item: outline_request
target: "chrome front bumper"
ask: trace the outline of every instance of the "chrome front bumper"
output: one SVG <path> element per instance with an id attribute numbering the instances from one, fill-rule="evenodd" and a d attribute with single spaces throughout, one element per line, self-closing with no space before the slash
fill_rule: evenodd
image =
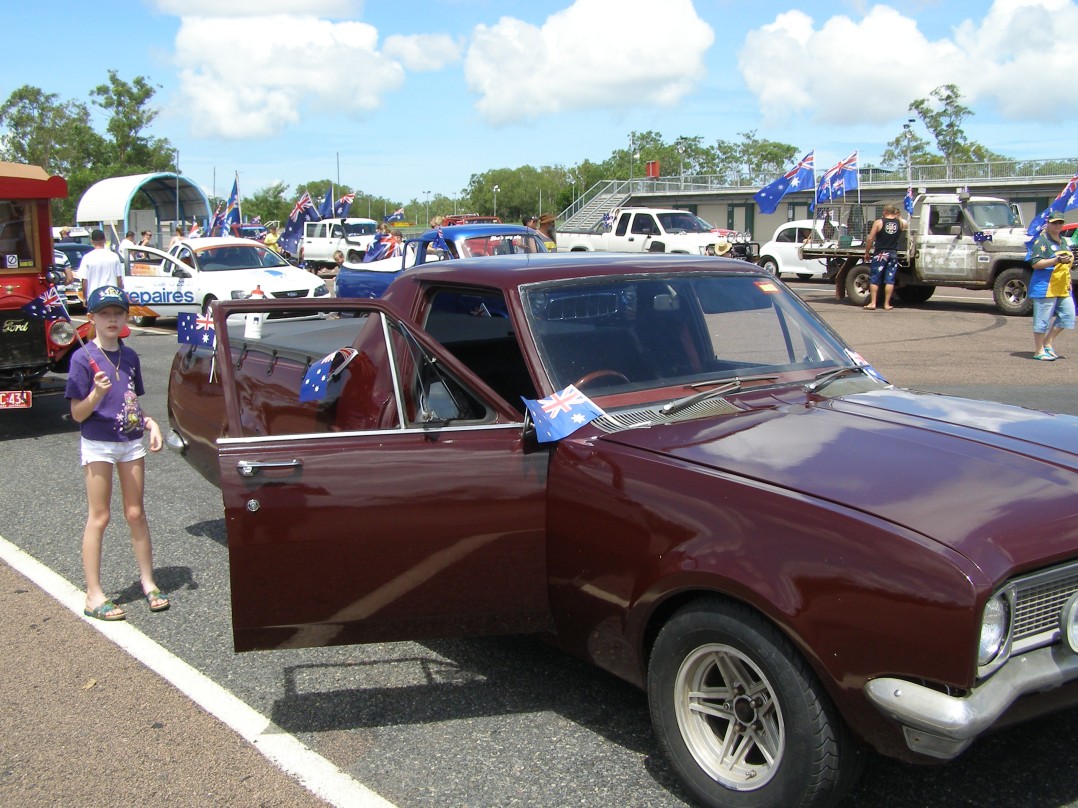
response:
<path id="1" fill-rule="evenodd" d="M 911 750 L 934 758 L 949 759 L 956 757 L 980 734 L 994 724 L 1017 699 L 1025 695 L 1052 690 L 1078 679 L 1078 655 L 1064 645 L 1057 644 L 1013 657 L 986 681 L 964 697 L 955 697 L 903 679 L 881 678 L 870 681 L 866 687 L 866 695 L 875 706 L 902 726 L 907 745 Z"/>

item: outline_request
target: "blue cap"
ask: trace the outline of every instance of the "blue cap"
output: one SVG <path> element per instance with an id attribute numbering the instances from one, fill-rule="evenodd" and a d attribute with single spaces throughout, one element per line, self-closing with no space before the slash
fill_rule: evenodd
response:
<path id="1" fill-rule="evenodd" d="M 111 306 L 115 306 L 121 308 L 125 311 L 129 311 L 129 302 L 121 289 L 115 286 L 110 285 L 97 288 L 91 294 L 87 303 L 87 312 L 95 313 L 105 308 Z"/>

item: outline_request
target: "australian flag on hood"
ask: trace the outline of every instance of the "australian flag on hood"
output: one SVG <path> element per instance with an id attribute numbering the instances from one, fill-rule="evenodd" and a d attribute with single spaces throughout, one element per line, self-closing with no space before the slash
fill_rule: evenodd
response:
<path id="1" fill-rule="evenodd" d="M 339 198 L 334 205 L 333 210 L 333 217 L 344 218 L 348 216 L 355 197 L 355 193 L 348 193 Z"/>
<path id="2" fill-rule="evenodd" d="M 571 385 L 547 398 L 536 400 L 522 399 L 528 410 L 536 429 L 538 442 L 553 442 L 565 437 L 591 421 L 605 414 L 594 402 L 574 386 Z"/>
<path id="3" fill-rule="evenodd" d="M 298 255 L 299 245 L 304 233 L 304 227 L 307 222 L 320 221 L 321 218 L 316 210 L 309 193 L 305 192 L 296 203 L 289 217 L 284 230 L 278 241 L 280 248 L 293 256 Z"/>
<path id="4" fill-rule="evenodd" d="M 817 189 L 816 202 L 820 203 L 830 201 L 858 188 L 858 169 L 857 160 L 858 154 L 856 150 L 848 157 L 829 169 L 822 177 Z"/>
<path id="5" fill-rule="evenodd" d="M 813 187 L 815 178 L 814 169 L 814 149 L 806 155 L 789 171 L 756 193 L 754 197 L 762 213 L 767 214 L 774 213 L 780 200 L 787 194 Z"/>

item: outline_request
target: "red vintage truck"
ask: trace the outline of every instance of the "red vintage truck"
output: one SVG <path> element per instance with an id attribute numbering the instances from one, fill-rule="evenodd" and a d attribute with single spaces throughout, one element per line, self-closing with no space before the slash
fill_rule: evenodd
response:
<path id="1" fill-rule="evenodd" d="M 55 269 L 49 206 L 51 199 L 67 197 L 67 183 L 62 177 L 50 175 L 40 167 L 0 161 L 0 409 L 31 407 L 34 395 L 63 393 L 64 381 L 46 378 L 50 371 L 66 372 L 71 352 L 76 343 L 76 333 L 54 289 L 60 277 Z"/>

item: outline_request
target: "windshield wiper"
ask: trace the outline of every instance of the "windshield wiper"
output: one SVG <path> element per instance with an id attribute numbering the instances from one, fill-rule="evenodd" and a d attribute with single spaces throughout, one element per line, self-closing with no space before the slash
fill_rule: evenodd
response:
<path id="1" fill-rule="evenodd" d="M 853 366 L 845 366 L 820 373 L 816 376 L 814 381 L 809 383 L 804 386 L 805 390 L 811 392 L 817 392 L 832 382 L 846 375 L 854 373 L 860 373 L 872 377 L 865 366 L 859 365 Z"/>
<path id="2" fill-rule="evenodd" d="M 719 386 L 672 401 L 660 408 L 661 414 L 672 414 L 688 408 L 699 402 L 715 397 L 720 397 L 739 390 L 745 382 L 760 381 L 772 381 L 779 377 L 774 374 L 767 375 L 757 375 L 735 378 L 718 384 Z"/>

